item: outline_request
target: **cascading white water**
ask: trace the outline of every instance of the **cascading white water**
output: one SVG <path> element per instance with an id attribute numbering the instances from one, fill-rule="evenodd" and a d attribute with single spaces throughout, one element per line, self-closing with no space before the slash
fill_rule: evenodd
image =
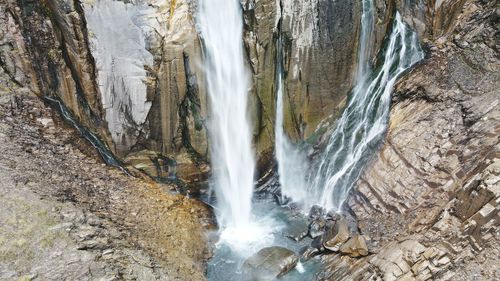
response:
<path id="1" fill-rule="evenodd" d="M 399 13 L 397 13 L 383 56 L 383 65 L 372 73 L 367 65 L 364 72 L 358 73 L 359 77 L 364 77 L 358 83 L 351 95 L 347 106 L 342 116 L 338 121 L 335 129 L 331 136 L 319 162 L 314 168 L 309 178 L 310 198 L 309 205 L 317 204 L 328 209 L 335 209 L 339 211 L 347 197 L 350 190 L 359 176 L 368 159 L 382 138 L 387 126 L 391 95 L 396 80 L 402 73 L 424 57 L 418 41 L 417 35 L 404 24 Z M 366 48 L 361 46 L 360 64 L 366 64 L 367 60 L 365 54 L 369 54 Z M 369 42 L 366 36 L 370 33 L 365 30 L 361 35 L 361 44 L 365 46 Z M 367 1 L 363 1 L 363 7 L 367 7 Z M 369 10 L 364 10 L 364 15 Z"/>
<path id="2" fill-rule="evenodd" d="M 277 41 L 276 93 L 277 93 L 276 102 L 275 146 L 276 156 L 278 163 L 278 173 L 282 196 L 290 198 L 299 203 L 304 202 L 307 197 L 306 178 L 307 164 L 306 157 L 303 152 L 294 145 L 288 138 L 284 130 L 284 97 L 282 49 L 282 39 L 280 34 Z"/>
<path id="3" fill-rule="evenodd" d="M 214 186 L 217 198 L 217 215 L 220 226 L 224 229 L 232 229 L 245 228 L 250 224 L 255 164 L 252 148 L 252 140 L 251 127 L 248 115 L 248 94 L 250 86 L 249 74 L 244 64 L 242 11 L 239 0 L 200 0 L 198 6 L 197 24 L 204 44 L 207 87 L 209 99 L 210 113 L 208 128 L 210 140 L 211 158 L 213 168 Z"/>

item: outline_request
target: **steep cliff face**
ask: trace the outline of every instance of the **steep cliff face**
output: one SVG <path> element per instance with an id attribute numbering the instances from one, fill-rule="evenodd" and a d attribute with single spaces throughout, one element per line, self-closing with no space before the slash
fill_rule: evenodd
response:
<path id="1" fill-rule="evenodd" d="M 331 266 L 324 279 L 339 280 L 343 278 L 380 276 L 387 280 L 470 280 L 471 276 L 479 280 L 492 280 L 498 277 L 498 270 L 490 266 L 498 263 L 498 216 L 500 192 L 499 148 L 500 92 L 500 66 L 498 45 L 499 9 L 496 3 L 488 1 L 466 1 L 463 7 L 457 7 L 459 16 L 452 25 L 437 27 L 433 24 L 425 28 L 428 56 L 425 61 L 404 77 L 397 87 L 393 98 L 388 135 L 382 148 L 361 178 L 351 198 L 349 206 L 359 223 L 360 231 L 371 238 L 371 248 L 374 254 L 353 263 L 334 257 L 326 258 Z M 443 22 L 439 18 L 442 13 L 436 13 L 433 19 L 427 19 L 428 23 Z M 442 5 L 449 7 L 457 1 L 441 1 Z M 454 14 L 456 10 L 451 9 L 448 14 Z"/>
<path id="2" fill-rule="evenodd" d="M 196 4 L 189 1 L 124 1 L 110 0 L 88 1 L 18 1 L 10 0 L 1 6 L 4 10 L 3 23 L 7 28 L 3 35 L 3 68 L 21 84 L 30 84 L 33 91 L 43 96 L 59 97 L 81 123 L 98 134 L 119 158 L 155 177 L 164 178 L 173 170 L 185 181 L 203 180 L 209 168 L 205 164 L 208 156 L 205 123 L 207 108 L 201 58 L 202 52 L 193 17 Z M 322 1 L 305 2 L 299 1 L 248 1 L 243 4 L 245 12 L 246 44 L 249 66 L 255 76 L 251 112 L 255 125 L 255 143 L 258 156 L 268 163 L 274 142 L 276 39 L 279 31 L 285 38 L 284 52 L 287 89 L 286 128 L 291 137 L 296 140 L 307 138 L 321 120 L 337 112 L 354 81 L 360 10 L 359 2 L 333 3 Z"/>
<path id="3" fill-rule="evenodd" d="M 202 47 L 195 27 L 196 1 L 178 0 L 165 1 L 151 0 L 122 1 L 118 0 L 79 1 L 31 0 L 7 0 L 1 4 L 3 30 L 2 37 L 2 66 L 20 84 L 30 84 L 33 92 L 43 96 L 57 97 L 70 109 L 81 123 L 99 135 L 116 155 L 126 163 L 143 170 L 155 177 L 164 178 L 173 170 L 183 179 L 189 182 L 191 177 L 203 179 L 209 170 L 205 163 L 208 157 L 205 123 L 207 108 L 204 77 L 202 69 Z M 284 38 L 286 101 L 285 129 L 294 140 L 304 140 L 312 134 L 321 120 L 336 115 L 354 82 L 361 8 L 360 1 L 250 1 L 241 2 L 245 13 L 245 42 L 248 58 L 248 65 L 253 74 L 254 86 L 250 111 L 255 122 L 254 136 L 258 156 L 268 162 L 273 149 L 274 136 L 276 57 L 276 39 L 280 32 Z M 389 22 L 391 10 L 384 6 L 380 13 L 384 23 Z M 379 34 L 385 34 L 383 23 Z"/>
<path id="4" fill-rule="evenodd" d="M 180 0 L 163 1 L 155 0 L 122 1 L 118 0 L 79 1 L 31 0 L 6 0 L 0 5 L 2 30 L 0 53 L 2 69 L 21 85 L 28 85 L 38 95 L 57 97 L 67 105 L 81 123 L 99 135 L 116 155 L 126 163 L 144 171 L 156 178 L 164 179 L 174 172 L 184 181 L 191 183 L 205 179 L 208 172 L 208 148 L 205 121 L 208 117 L 204 77 L 202 67 L 202 47 L 195 27 L 196 1 Z M 256 151 L 262 163 L 271 162 L 274 138 L 276 58 L 277 51 L 284 51 L 285 100 L 285 130 L 296 143 L 310 138 L 322 120 L 334 120 L 343 107 L 345 98 L 355 82 L 362 1 L 348 1 L 248 0 L 242 2 L 245 26 L 245 43 L 249 68 L 253 74 L 254 85 L 250 112 L 255 123 L 254 132 Z M 396 9 L 401 11 L 406 21 L 418 31 L 424 41 L 435 41 L 452 29 L 457 15 L 465 0 L 433 1 L 375 0 L 374 5 L 375 10 L 374 33 L 370 50 L 373 59 L 380 48 Z M 277 50 L 276 41 L 280 33 L 283 39 L 283 50 Z"/>
<path id="5" fill-rule="evenodd" d="M 321 120 L 338 113 L 347 94 L 353 85 L 357 67 L 356 62 L 361 10 L 360 1 L 297 1 L 293 0 L 275 1 L 251 1 L 244 2 L 246 32 L 245 42 L 248 52 L 251 68 L 254 74 L 256 99 L 254 106 L 258 152 L 272 149 L 276 100 L 275 88 L 276 68 L 276 51 L 282 51 L 284 59 L 285 101 L 285 128 L 291 138 L 297 141 L 306 139 L 313 133 Z M 277 50 L 276 41 L 280 33 L 283 38 L 283 50 Z"/>
<path id="6" fill-rule="evenodd" d="M 2 69 L 21 85 L 30 85 L 31 90 L 41 96 L 57 97 L 67 106 L 81 123 L 99 135 L 116 155 L 125 162 L 160 178 L 166 177 L 170 170 L 176 169 L 181 177 L 189 178 L 191 174 L 205 174 L 208 168 L 202 163 L 207 154 L 207 140 L 204 122 L 206 106 L 201 69 L 201 49 L 188 1 L 118 1 L 110 0 L 88 1 L 53 1 L 9 0 L 2 2 L 2 36 L 1 61 Z"/>
<path id="7" fill-rule="evenodd" d="M 96 67 L 96 77 L 102 99 L 102 106 L 105 111 L 105 119 L 114 149 L 128 163 L 157 177 L 165 177 L 170 169 L 177 165 L 179 174 L 188 174 L 195 170 L 201 174 L 207 170 L 193 161 L 207 156 L 206 132 L 202 121 L 206 108 L 204 88 L 197 86 L 202 83 L 201 60 L 201 48 L 191 15 L 189 3 L 185 1 L 132 1 L 131 3 L 109 0 L 83 2 L 83 10 L 90 36 L 89 45 Z"/>

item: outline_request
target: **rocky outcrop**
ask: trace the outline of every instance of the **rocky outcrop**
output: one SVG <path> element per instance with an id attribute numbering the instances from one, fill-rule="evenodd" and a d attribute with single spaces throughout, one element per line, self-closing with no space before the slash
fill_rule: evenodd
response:
<path id="1" fill-rule="evenodd" d="M 405 76 L 397 86 L 393 99 L 388 134 L 382 147 L 360 179 L 348 205 L 357 218 L 361 232 L 370 236 L 369 247 L 375 254 L 360 260 L 351 260 L 334 256 L 326 258 L 330 266 L 321 279 L 334 280 L 381 277 L 385 280 L 467 280 L 472 279 L 491 280 L 497 276 L 494 268 L 487 268 L 489 264 L 495 264 L 498 260 L 493 253 L 499 253 L 498 237 L 499 183 L 499 151 L 500 85 L 498 51 L 498 8 L 495 3 L 486 1 L 466 1 L 454 25 L 435 31 L 425 39 L 428 56 L 426 60 Z M 455 5 L 456 1 L 444 1 L 441 5 Z M 480 272 L 473 268 L 484 268 Z"/>

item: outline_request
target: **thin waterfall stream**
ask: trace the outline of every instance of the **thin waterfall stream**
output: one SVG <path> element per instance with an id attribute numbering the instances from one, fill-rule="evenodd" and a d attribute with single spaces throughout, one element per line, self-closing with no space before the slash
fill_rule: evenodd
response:
<path id="1" fill-rule="evenodd" d="M 402 20 L 400 14 L 396 13 L 391 33 L 386 44 L 385 49 L 380 58 L 383 64 L 373 71 L 369 71 L 369 65 L 365 66 L 368 72 L 359 74 L 361 78 L 349 98 L 348 104 L 329 139 L 326 148 L 322 152 L 319 161 L 310 174 L 309 183 L 311 204 L 317 204 L 328 210 L 333 209 L 340 211 L 352 187 L 358 178 L 368 160 L 379 145 L 387 128 L 391 96 L 394 85 L 401 74 L 423 58 L 424 54 L 420 47 L 416 33 L 412 32 Z M 362 47 L 360 58 L 364 59 L 364 55 L 367 51 Z M 366 65 L 367 62 L 360 61 L 360 65 Z M 366 30 L 362 35 L 367 34 Z M 362 37 L 362 41 L 367 39 Z"/>
<path id="2" fill-rule="evenodd" d="M 276 159 L 278 163 L 278 169 L 279 181 L 281 188 L 281 196 L 288 198 L 292 198 L 296 202 L 304 202 L 307 198 L 306 178 L 307 164 L 307 158 L 304 152 L 291 142 L 284 130 L 284 110 L 285 104 L 283 64 L 283 44 L 281 31 L 278 31 L 276 63 L 276 113 L 275 136 L 275 148 Z"/>

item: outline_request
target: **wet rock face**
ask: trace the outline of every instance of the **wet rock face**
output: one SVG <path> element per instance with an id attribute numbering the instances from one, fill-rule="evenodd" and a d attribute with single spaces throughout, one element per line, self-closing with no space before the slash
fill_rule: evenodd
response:
<path id="1" fill-rule="evenodd" d="M 336 111 L 354 83 L 354 78 L 357 67 L 357 50 L 359 35 L 361 8 L 359 1 L 323 1 L 283 1 L 283 34 L 290 40 L 285 49 L 285 61 L 287 100 L 284 104 L 289 104 L 285 121 L 288 133 L 295 139 L 305 139 L 311 135 L 320 121 L 329 116 Z"/>
<path id="2" fill-rule="evenodd" d="M 352 86 L 357 67 L 356 63 L 361 7 L 359 1 L 299 1 L 295 0 L 277 1 L 271 0 L 257 1 L 250 0 L 243 3 L 246 27 L 245 44 L 247 48 L 251 68 L 254 74 L 255 89 L 254 119 L 256 123 L 257 149 L 259 153 L 271 149 L 274 136 L 275 100 L 275 92 L 277 37 L 281 34 L 283 42 L 285 93 L 285 129 L 294 140 L 303 140 L 311 136 L 319 122 L 333 114 L 335 116 L 342 107 L 342 102 Z"/>
<path id="3" fill-rule="evenodd" d="M 293 251 L 280 247 L 269 247 L 261 250 L 246 260 L 243 266 L 243 269 L 249 276 L 248 280 L 257 281 L 262 281 L 273 280 L 277 277 L 281 277 L 291 270 L 294 269 L 298 262 L 298 256 Z"/>

